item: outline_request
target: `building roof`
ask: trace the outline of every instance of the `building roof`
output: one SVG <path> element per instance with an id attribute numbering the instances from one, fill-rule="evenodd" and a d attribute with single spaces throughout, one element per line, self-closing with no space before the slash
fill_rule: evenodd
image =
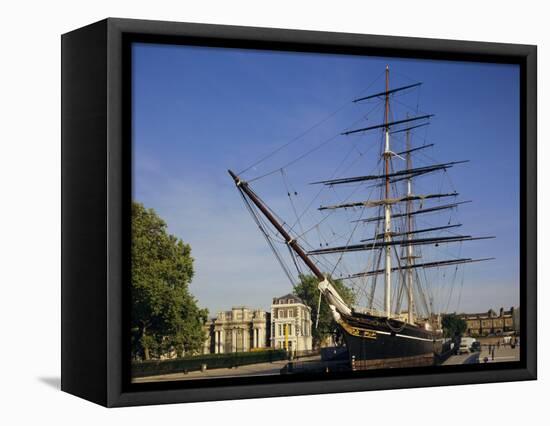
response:
<path id="1" fill-rule="evenodd" d="M 283 296 L 273 298 L 273 304 L 283 303 L 298 303 L 305 304 L 305 303 L 302 299 L 297 296 L 293 294 L 290 293 Z M 289 302 L 289 300 L 292 300 L 292 302 Z"/>
<path id="2" fill-rule="evenodd" d="M 502 316 L 509 316 L 513 315 L 515 309 L 518 309 L 511 306 L 510 310 L 504 310 L 504 308 L 500 308 L 499 312 L 494 311 L 496 310 L 490 309 L 486 312 L 478 313 L 464 313 L 458 314 L 459 317 L 469 319 L 481 319 L 485 318 L 488 319 L 494 318 L 498 318 Z"/>

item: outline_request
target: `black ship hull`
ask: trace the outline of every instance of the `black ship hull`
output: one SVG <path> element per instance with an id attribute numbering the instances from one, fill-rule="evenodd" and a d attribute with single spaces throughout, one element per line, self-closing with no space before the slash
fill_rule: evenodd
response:
<path id="1" fill-rule="evenodd" d="M 343 316 L 339 322 L 348 350 L 351 364 L 354 369 L 360 369 L 433 365 L 435 361 L 435 355 L 441 351 L 441 341 L 439 335 L 430 330 L 396 320 L 364 314 L 354 313 L 350 316 Z"/>

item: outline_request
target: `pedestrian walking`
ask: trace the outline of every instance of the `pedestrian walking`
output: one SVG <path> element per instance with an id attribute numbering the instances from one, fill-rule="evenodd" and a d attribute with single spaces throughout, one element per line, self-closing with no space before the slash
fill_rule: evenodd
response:
<path id="1" fill-rule="evenodd" d="M 494 361 L 495 355 L 495 349 L 493 346 L 492 351 L 492 361 Z"/>

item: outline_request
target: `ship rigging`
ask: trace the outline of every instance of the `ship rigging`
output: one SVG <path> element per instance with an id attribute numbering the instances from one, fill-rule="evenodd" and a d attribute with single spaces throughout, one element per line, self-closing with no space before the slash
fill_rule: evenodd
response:
<path id="1" fill-rule="evenodd" d="M 427 299 L 418 271 L 489 261 L 490 257 L 476 258 L 459 256 L 434 260 L 423 260 L 422 246 L 436 247 L 495 238 L 453 232 L 463 224 L 449 222 L 445 225 L 416 227 L 415 217 L 452 210 L 470 200 L 456 201 L 460 194 L 456 190 L 418 193 L 414 190 L 417 179 L 443 172 L 466 163 L 468 160 L 441 162 L 418 166 L 413 166 L 413 155 L 434 145 L 412 146 L 412 132 L 428 126 L 434 114 L 421 113 L 396 119 L 391 117 L 390 101 L 392 97 L 418 89 L 422 83 L 414 83 L 391 88 L 389 66 L 384 69 L 384 91 L 352 99 L 352 104 L 381 100 L 383 107 L 383 123 L 349 129 L 339 133 L 342 138 L 382 131 L 379 173 L 353 176 L 330 177 L 309 184 L 321 188 L 356 187 L 346 198 L 335 204 L 323 204 L 318 207 L 319 212 L 331 215 L 343 210 L 360 209 L 360 217 L 350 221 L 351 231 L 348 235 L 336 235 L 346 243 L 337 246 L 326 242 L 317 248 L 307 241 L 306 235 L 313 229 L 319 230 L 319 223 L 305 231 L 300 221 L 300 216 L 291 198 L 298 193 L 291 190 L 283 167 L 246 181 L 241 176 L 264 159 L 238 174 L 229 171 L 247 208 L 291 281 L 293 274 L 274 244 L 281 238 L 299 275 L 304 267 L 317 278 L 320 294 L 329 306 L 336 322 L 343 332 L 352 363 L 360 368 L 367 368 L 376 360 L 385 360 L 390 367 L 394 361 L 402 365 L 425 365 L 433 362 L 439 336 L 438 325 L 433 322 L 432 299 Z M 346 253 L 373 253 L 365 268 L 340 276 L 341 280 L 372 279 L 366 307 L 351 306 L 342 298 L 333 284 L 334 273 Z M 279 172 L 282 177 L 297 221 L 290 226 L 252 189 L 252 182 Z M 384 276 L 382 310 L 373 309 L 377 278 L 380 274 Z M 379 199 L 353 199 L 356 189 L 366 187 L 379 190 Z M 357 228 L 371 225 L 375 226 L 370 237 L 352 241 Z M 399 133 L 405 133 L 405 148 L 394 153 L 392 140 Z M 424 204 L 444 199 L 453 199 L 452 203 L 424 206 Z M 404 296 L 407 303 L 406 317 L 401 316 L 400 307 Z M 335 265 L 321 259 L 328 255 L 338 255 Z M 419 304 L 424 305 L 425 321 L 419 319 Z M 372 209 L 378 209 L 378 214 L 368 217 L 362 216 Z M 290 166 L 306 156 L 302 155 L 286 164 Z M 403 167 L 394 170 L 395 160 Z M 399 182 L 405 187 L 400 191 L 398 187 Z"/>

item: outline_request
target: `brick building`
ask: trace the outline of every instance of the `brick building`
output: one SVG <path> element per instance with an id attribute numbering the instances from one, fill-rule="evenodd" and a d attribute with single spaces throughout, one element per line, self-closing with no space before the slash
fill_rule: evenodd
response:
<path id="1" fill-rule="evenodd" d="M 510 307 L 510 310 L 506 311 L 501 307 L 498 313 L 491 309 L 489 311 L 482 313 L 467 313 L 459 314 L 458 316 L 466 321 L 467 325 L 466 333 L 470 336 L 476 337 L 480 336 L 497 335 L 508 332 L 519 332 L 519 308 Z"/>

